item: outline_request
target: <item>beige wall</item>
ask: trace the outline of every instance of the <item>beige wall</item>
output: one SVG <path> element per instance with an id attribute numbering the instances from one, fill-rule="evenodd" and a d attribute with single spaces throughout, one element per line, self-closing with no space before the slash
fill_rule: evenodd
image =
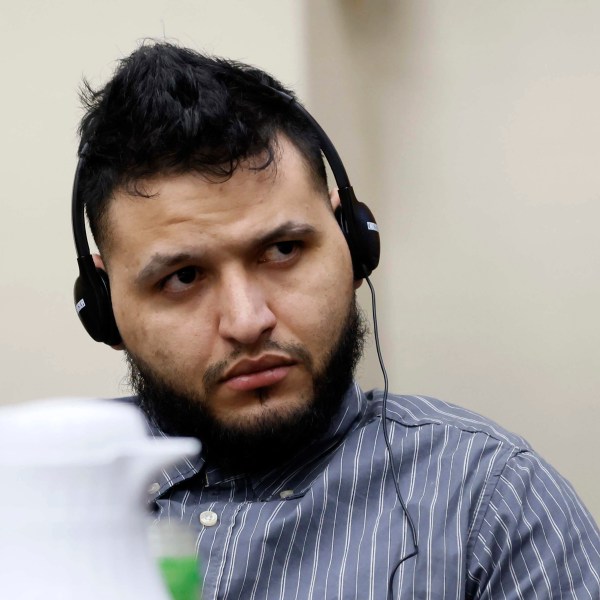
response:
<path id="1" fill-rule="evenodd" d="M 128 53 L 142 37 L 169 37 L 192 46 L 258 64 L 298 89 L 338 145 L 361 199 L 376 209 L 383 235 L 383 261 L 373 278 L 378 290 L 382 340 L 393 391 L 432 394 L 477 410 L 524 435 L 573 482 L 596 516 L 600 519 L 600 488 L 597 482 L 600 421 L 600 330 L 596 313 L 600 298 L 600 246 L 596 230 L 600 221 L 600 101 L 600 39 L 596 32 L 600 17 L 600 2 L 555 0 L 498 2 L 370 0 L 194 0 L 64 1 L 22 0 L 0 6 L 0 52 L 3 75 L 0 118 L 0 159 L 3 217 L 0 221 L 1 385 L 3 403 L 53 395 L 115 395 L 125 393 L 120 355 L 88 340 L 72 312 L 71 290 L 76 271 L 69 221 L 70 190 L 75 162 L 78 85 L 83 74 L 98 84 L 111 74 L 113 60 Z M 371 350 L 360 375 L 366 385 L 382 384 Z"/>
<path id="2" fill-rule="evenodd" d="M 381 337 L 393 391 L 434 395 L 483 413 L 524 436 L 573 483 L 596 517 L 600 519 L 599 453 L 600 442 L 600 168 L 600 3 L 591 1 L 565 2 L 561 0 L 488 2 L 372 0 L 309 1 L 309 96 L 314 110 L 340 148 L 360 199 L 371 205 L 380 222 L 383 240 L 383 261 L 373 279 L 378 289 Z M 382 385 L 371 354 L 363 378 L 369 384 Z"/>

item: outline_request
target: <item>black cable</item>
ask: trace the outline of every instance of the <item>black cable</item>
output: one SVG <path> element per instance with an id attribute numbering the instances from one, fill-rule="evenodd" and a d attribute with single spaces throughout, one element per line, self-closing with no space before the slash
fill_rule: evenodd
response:
<path id="1" fill-rule="evenodd" d="M 385 443 L 389 458 L 394 482 L 397 496 L 410 528 L 414 548 L 412 552 L 402 558 L 396 568 L 396 569 L 406 560 L 418 554 L 418 548 L 416 528 L 412 519 L 408 511 L 400 490 L 399 482 L 399 478 L 394 461 L 389 436 L 387 418 L 388 378 L 384 363 L 380 346 L 377 321 L 375 289 L 367 276 L 365 279 L 370 289 L 372 303 L 373 325 L 374 335 L 377 354 L 384 381 L 384 387 L 382 403 L 382 425 Z"/>

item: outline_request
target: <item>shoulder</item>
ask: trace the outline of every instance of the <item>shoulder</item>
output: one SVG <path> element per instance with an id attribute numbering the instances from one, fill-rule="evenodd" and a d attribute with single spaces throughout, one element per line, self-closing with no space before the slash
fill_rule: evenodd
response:
<path id="1" fill-rule="evenodd" d="M 381 423 L 388 432 L 391 451 L 405 467 L 419 488 L 416 492 L 418 498 L 427 499 L 433 489 L 447 489 L 450 496 L 469 498 L 463 505 L 470 506 L 468 519 L 471 523 L 471 529 L 478 526 L 477 521 L 482 518 L 499 481 L 508 464 L 521 454 L 535 454 L 530 446 L 522 437 L 510 432 L 496 423 L 474 412 L 440 400 L 425 396 L 388 394 L 385 408 L 381 390 L 374 390 L 365 394 L 366 410 L 366 421 L 371 428 Z"/>
<path id="2" fill-rule="evenodd" d="M 452 495 L 464 495 L 470 499 L 465 505 L 473 503 L 469 518 L 472 527 L 477 527 L 477 521 L 482 518 L 501 477 L 508 464 L 521 454 L 535 454 L 532 448 L 522 437 L 510 432 L 493 421 L 474 412 L 437 399 L 425 396 L 389 394 L 384 411 L 383 394 L 379 389 L 366 393 L 367 420 L 372 425 L 382 422 L 388 430 L 393 454 L 406 465 L 410 465 L 411 474 L 422 488 L 419 497 L 428 498 L 430 489 L 445 488 Z"/>
<path id="3" fill-rule="evenodd" d="M 550 597 L 555 589 L 565 590 L 567 598 L 598 597 L 600 586 L 600 533 L 593 519 L 569 483 L 521 437 L 507 430 L 493 421 L 474 412 L 431 397 L 389 394 L 384 417 L 391 434 L 394 454 L 407 459 L 411 485 L 407 492 L 408 506 L 419 505 L 416 515 L 424 502 L 432 505 L 433 497 L 444 500 L 435 504 L 445 519 L 463 519 L 465 523 L 469 586 L 485 585 L 506 578 L 501 585 L 515 585 L 510 579 L 515 568 L 533 574 L 523 579 L 523 597 L 532 597 L 541 590 L 544 597 Z M 382 391 L 375 390 L 365 394 L 369 424 L 379 421 L 384 416 Z M 400 461 L 400 473 L 405 472 Z M 447 511 L 451 507 L 451 518 Z"/>
<path id="4" fill-rule="evenodd" d="M 487 438 L 511 449 L 515 452 L 531 451 L 531 447 L 525 439 L 518 435 L 509 431 L 492 420 L 477 413 L 450 403 L 432 397 L 417 395 L 404 395 L 388 394 L 385 410 L 385 417 L 387 421 L 404 428 L 417 428 L 428 427 L 441 432 L 447 430 L 459 433 L 473 434 Z M 384 414 L 383 395 L 382 390 L 372 390 L 366 393 L 368 411 L 372 418 L 380 417 Z"/>

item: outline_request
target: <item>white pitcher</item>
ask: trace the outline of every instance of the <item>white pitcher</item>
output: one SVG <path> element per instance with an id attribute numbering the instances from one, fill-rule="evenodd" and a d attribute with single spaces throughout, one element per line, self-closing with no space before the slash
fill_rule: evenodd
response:
<path id="1" fill-rule="evenodd" d="M 114 401 L 83 399 L 55 399 L 38 401 L 0 408 L 0 474 L 2 485 L 0 492 L 0 599 L 5 600 L 168 600 L 169 596 L 147 544 L 148 515 L 145 506 L 148 485 L 159 470 L 200 451 L 197 440 L 182 438 L 152 439 L 147 434 L 144 420 L 138 409 L 131 405 Z"/>

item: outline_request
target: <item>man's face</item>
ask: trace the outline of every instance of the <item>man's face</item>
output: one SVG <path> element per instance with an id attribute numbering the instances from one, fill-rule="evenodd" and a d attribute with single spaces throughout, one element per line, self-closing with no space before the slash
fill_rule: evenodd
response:
<path id="1" fill-rule="evenodd" d="M 354 317 L 354 284 L 349 251 L 334 216 L 329 199 L 317 188 L 297 149 L 285 139 L 280 140 L 281 153 L 275 169 L 253 170 L 251 164 L 243 164 L 227 182 L 213 183 L 194 173 L 159 177 L 141 183 L 148 198 L 116 191 L 108 212 L 109 239 L 107 261 L 114 311 L 123 342 L 133 362 L 166 389 L 202 405 L 202 411 L 225 430 L 247 433 L 295 418 L 313 402 L 316 376 L 322 375 Z"/>

